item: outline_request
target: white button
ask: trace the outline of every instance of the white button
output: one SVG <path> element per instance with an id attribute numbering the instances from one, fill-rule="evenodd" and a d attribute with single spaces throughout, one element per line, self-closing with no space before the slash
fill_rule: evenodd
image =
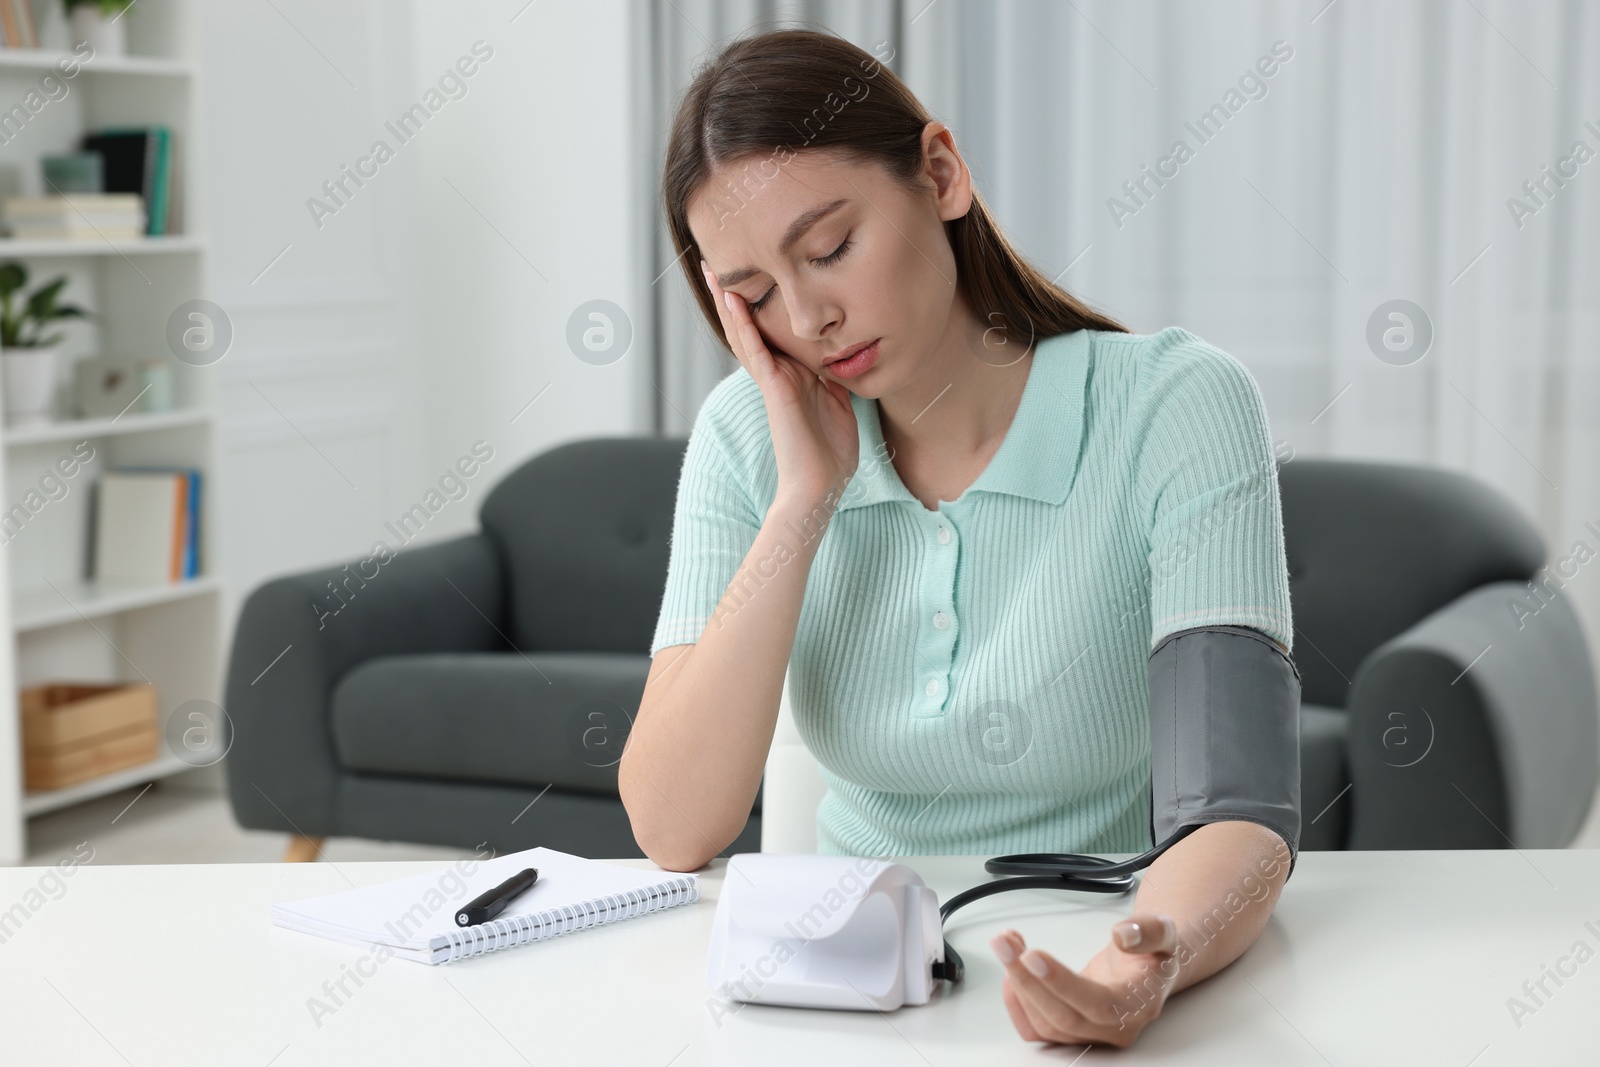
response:
<path id="1" fill-rule="evenodd" d="M 949 625 L 949 618 L 942 610 L 935 613 L 933 622 L 936 628 L 942 631 L 948 629 Z"/>
<path id="2" fill-rule="evenodd" d="M 948 528 L 941 526 L 938 531 L 937 535 L 938 539 L 941 544 L 949 544 L 951 540 L 951 534 Z"/>
<path id="3" fill-rule="evenodd" d="M 925 691 L 928 696 L 933 696 L 937 694 L 939 689 L 939 684 L 938 679 L 934 678 L 929 680 L 926 685 Z"/>

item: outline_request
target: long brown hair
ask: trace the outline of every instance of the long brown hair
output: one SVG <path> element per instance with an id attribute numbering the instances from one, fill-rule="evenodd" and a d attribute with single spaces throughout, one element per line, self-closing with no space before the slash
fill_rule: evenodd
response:
<path id="1" fill-rule="evenodd" d="M 663 205 L 680 266 L 714 333 L 723 337 L 720 318 L 702 278 L 687 216 L 689 202 L 720 166 L 753 156 L 767 156 L 762 165 L 781 164 L 805 148 L 832 149 L 853 162 L 876 162 L 907 189 L 922 195 L 923 131 L 933 118 L 913 93 L 880 59 L 836 35 L 804 29 L 782 29 L 734 40 L 698 70 L 681 98 L 667 147 L 662 178 Z M 945 224 L 956 262 L 958 282 L 979 318 L 1023 345 L 1083 328 L 1130 332 L 1053 283 L 1011 247 L 974 184 L 969 212 Z"/>

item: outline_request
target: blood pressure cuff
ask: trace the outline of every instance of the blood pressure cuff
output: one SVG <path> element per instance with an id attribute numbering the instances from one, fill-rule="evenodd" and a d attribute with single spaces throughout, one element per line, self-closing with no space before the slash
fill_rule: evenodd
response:
<path id="1" fill-rule="evenodd" d="M 1301 824 L 1301 787 L 1299 742 L 1300 674 L 1289 657 L 1270 638 L 1255 629 L 1233 625 L 1210 625 L 1183 630 L 1165 637 L 1151 653 L 1148 663 L 1150 709 L 1152 842 L 1158 845 L 1184 826 L 1240 819 L 1264 825 L 1283 837 L 1290 851 L 1290 876 L 1297 858 Z"/>

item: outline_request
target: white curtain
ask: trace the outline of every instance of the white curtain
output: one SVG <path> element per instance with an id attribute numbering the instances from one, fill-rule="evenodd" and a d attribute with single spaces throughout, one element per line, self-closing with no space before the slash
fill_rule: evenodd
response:
<path id="1" fill-rule="evenodd" d="M 865 48 L 890 39 L 894 69 L 952 130 L 989 203 L 1016 245 L 1059 283 L 1143 333 L 1177 323 L 1240 358 L 1261 385 L 1277 439 L 1299 456 L 1328 455 L 1458 468 L 1499 488 L 1538 522 L 1556 562 L 1581 544 L 1600 554 L 1600 414 L 1600 3 L 1497 0 L 1214 0 L 968 0 L 795 4 L 670 0 L 653 5 L 656 177 L 672 105 L 694 59 L 764 17 L 790 13 L 818 21 Z M 684 435 L 709 387 L 736 366 L 709 334 L 674 268 L 657 285 L 660 432 Z M 1431 327 L 1432 343 L 1422 357 L 1369 345 L 1369 319 L 1391 300 L 1411 301 L 1426 318 L 1382 319 L 1386 329 Z M 1595 640 L 1600 634 L 1600 573 L 1596 562 L 1564 584 Z M 656 273 L 672 257 L 657 208 Z"/>

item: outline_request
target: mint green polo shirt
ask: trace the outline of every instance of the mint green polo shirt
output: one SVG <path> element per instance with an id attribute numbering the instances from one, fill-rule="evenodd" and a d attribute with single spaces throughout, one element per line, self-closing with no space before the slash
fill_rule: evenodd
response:
<path id="1" fill-rule="evenodd" d="M 1292 650 L 1293 632 L 1275 460 L 1265 406 L 1253 377 L 1237 359 L 1178 327 L 1151 334 L 1077 331 L 1038 342 L 1015 417 L 986 469 L 958 498 L 930 511 L 905 488 L 887 454 L 876 401 L 851 394 L 860 437 L 859 465 L 823 534 L 809 573 L 789 665 L 792 714 L 829 787 L 816 815 L 820 852 L 878 856 L 1037 852 L 1141 852 L 1152 846 L 1147 661 L 1153 646 L 1173 631 L 1214 623 L 1253 626 Z M 777 474 L 765 406 L 757 383 L 741 366 L 715 386 L 697 414 L 681 467 L 667 581 L 650 651 L 697 641 L 706 627 L 730 624 L 784 558 L 764 560 L 738 585 L 729 588 L 777 492 Z M 791 527 L 791 544 L 809 532 Z"/>

